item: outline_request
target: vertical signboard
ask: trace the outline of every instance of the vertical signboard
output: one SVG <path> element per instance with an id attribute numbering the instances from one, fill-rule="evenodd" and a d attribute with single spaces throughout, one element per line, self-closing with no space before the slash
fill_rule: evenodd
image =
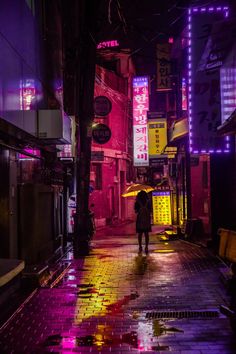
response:
<path id="1" fill-rule="evenodd" d="M 220 137 L 217 133 L 217 128 L 221 123 L 220 77 L 219 69 L 222 64 L 221 52 L 215 39 L 215 27 L 218 22 L 224 20 L 228 15 L 228 8 L 221 6 L 212 7 L 206 7 L 190 8 L 188 16 L 189 41 L 188 64 L 189 118 L 189 135 L 190 149 L 191 153 L 214 153 L 229 152 L 229 142 L 227 137 Z"/>
<path id="2" fill-rule="evenodd" d="M 153 191 L 152 194 L 153 214 L 153 224 L 158 225 L 171 225 L 172 221 L 171 214 L 171 208 L 170 191 Z"/>
<path id="3" fill-rule="evenodd" d="M 220 71 L 221 93 L 221 112 L 222 116 L 221 118 L 221 122 L 224 123 L 234 111 L 236 107 L 236 97 L 235 93 L 236 87 L 236 67 L 222 67 Z M 234 65 L 236 66 L 236 62 Z"/>
<path id="4" fill-rule="evenodd" d="M 157 119 L 152 119 L 148 120 L 148 128 L 149 154 L 149 158 L 155 158 L 162 154 L 164 149 L 167 144 L 167 120 L 164 118 L 155 118 Z"/>
<path id="5" fill-rule="evenodd" d="M 171 90 L 171 67 L 170 56 L 171 44 L 169 43 L 165 43 L 163 44 L 157 44 L 157 91 L 162 91 Z"/>
<path id="6" fill-rule="evenodd" d="M 187 89 L 186 78 L 184 77 L 182 77 L 182 84 L 181 82 L 182 86 L 181 88 L 182 94 L 182 103 L 181 105 L 182 111 L 187 111 Z"/>
<path id="7" fill-rule="evenodd" d="M 27 79 L 23 80 L 20 80 L 20 109 L 23 110 L 30 110 L 32 109 L 32 105 L 35 101 L 36 95 L 36 90 L 35 81 L 32 79 Z"/>
<path id="8" fill-rule="evenodd" d="M 149 165 L 148 149 L 148 141 L 147 118 L 147 112 L 149 109 L 149 82 L 147 76 L 137 76 L 133 78 L 133 155 L 134 159 L 133 160 L 134 166 L 140 167 Z"/>

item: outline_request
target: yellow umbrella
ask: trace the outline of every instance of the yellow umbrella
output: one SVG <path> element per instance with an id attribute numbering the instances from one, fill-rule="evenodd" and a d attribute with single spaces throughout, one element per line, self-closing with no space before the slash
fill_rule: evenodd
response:
<path id="1" fill-rule="evenodd" d="M 154 190 L 154 188 L 148 185 L 140 184 L 131 184 L 122 195 L 122 197 L 126 197 L 137 196 L 138 193 L 143 190 L 144 191 L 148 193 Z"/>

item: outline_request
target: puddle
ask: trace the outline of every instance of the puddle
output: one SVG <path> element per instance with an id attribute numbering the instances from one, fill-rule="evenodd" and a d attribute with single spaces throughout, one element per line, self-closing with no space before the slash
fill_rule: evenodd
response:
<path id="1" fill-rule="evenodd" d="M 77 272 L 78 271 L 84 272 L 89 271 L 89 268 L 77 268 Z"/>
<path id="2" fill-rule="evenodd" d="M 155 250 L 152 252 L 159 253 L 172 253 L 176 251 L 172 249 L 157 249 L 159 250 Z"/>
<path id="3" fill-rule="evenodd" d="M 129 273 L 130 278 L 135 278 L 140 277 L 145 275 L 147 271 L 149 272 L 153 272 L 157 270 L 158 268 L 158 267 L 154 259 L 150 256 L 143 255 L 139 255 L 134 258 L 134 264 L 131 275 Z"/>
<path id="4" fill-rule="evenodd" d="M 134 274 L 137 275 L 144 275 L 147 269 L 148 265 L 147 257 L 140 255 L 135 258 L 135 265 Z"/>
<path id="5" fill-rule="evenodd" d="M 93 288 L 87 288 L 89 289 L 84 289 L 79 291 L 78 294 L 78 295 L 89 294 L 97 293 L 97 290 Z"/>
<path id="6" fill-rule="evenodd" d="M 165 350 L 169 350 L 170 349 L 169 346 L 153 346 L 152 345 L 151 350 L 158 351 Z"/>
<path id="7" fill-rule="evenodd" d="M 93 286 L 92 284 L 78 284 L 77 286 L 79 289 L 77 295 L 78 298 L 89 298 L 93 296 L 91 295 L 97 293 L 97 291 Z"/>
<path id="8" fill-rule="evenodd" d="M 111 255 L 102 255 L 98 257 L 99 259 L 112 258 L 114 257 Z"/>
<path id="9" fill-rule="evenodd" d="M 47 347 L 54 346 L 59 346 L 63 349 L 74 349 L 78 347 L 87 347 L 96 346 L 99 350 L 104 346 L 110 346 L 114 345 L 115 346 L 124 344 L 128 344 L 134 348 L 138 348 L 138 337 L 136 332 L 134 331 L 124 334 L 118 337 L 114 336 L 109 336 L 109 333 L 103 333 L 98 331 L 98 333 L 81 337 L 74 337 L 66 336 L 62 337 L 60 334 L 53 335 L 48 337 L 45 341 L 43 345 Z"/>
<path id="10" fill-rule="evenodd" d="M 92 294 L 82 294 L 81 296 L 79 293 L 77 297 L 83 299 L 88 299 L 92 297 Z"/>
<path id="11" fill-rule="evenodd" d="M 78 338 L 77 336 L 76 341 L 76 345 L 79 346 L 93 346 L 95 342 L 95 337 L 91 335 L 89 335 L 87 336 L 82 337 Z"/>
<path id="12" fill-rule="evenodd" d="M 80 288 L 89 288 L 94 287 L 94 284 L 78 284 L 77 287 Z"/>
<path id="13" fill-rule="evenodd" d="M 176 332 L 183 333 L 184 331 L 179 329 L 175 327 L 166 327 L 162 322 L 158 320 L 154 320 L 153 323 L 153 336 L 158 337 L 162 335 L 167 333 L 168 332 L 173 332 L 178 333 Z"/>
<path id="14" fill-rule="evenodd" d="M 56 335 L 52 335 L 47 338 L 44 343 L 44 346 L 57 346 L 61 344 L 63 337 L 61 335 L 57 334 Z"/>
<path id="15" fill-rule="evenodd" d="M 98 325 L 95 333 L 89 335 L 78 337 L 80 336 L 62 336 L 59 334 L 52 335 L 47 338 L 43 344 L 43 345 L 47 347 L 54 346 L 60 347 L 60 349 L 69 349 L 71 350 L 76 349 L 79 347 L 97 347 L 98 350 L 100 350 L 104 347 L 109 346 L 121 346 L 122 344 L 126 344 L 133 348 L 137 349 L 142 350 L 146 349 L 156 351 L 166 350 L 170 350 L 170 346 L 166 345 L 163 346 L 158 344 L 159 343 L 154 344 L 155 337 L 158 337 L 165 334 L 169 332 L 184 332 L 176 327 L 167 326 L 160 321 L 155 320 L 150 323 L 151 327 L 143 325 L 140 332 L 133 331 L 122 334 L 120 336 L 114 335 L 113 330 L 110 326 L 102 325 Z"/>
<path id="16" fill-rule="evenodd" d="M 137 293 L 133 293 L 131 294 L 126 296 L 125 295 L 123 299 L 119 300 L 116 302 L 107 306 L 107 310 L 109 314 L 113 315 L 121 312 L 124 305 L 128 304 L 129 301 L 134 300 L 139 297 L 139 294 Z"/>
<path id="17" fill-rule="evenodd" d="M 140 313 L 137 311 L 133 311 L 132 316 L 133 319 L 138 319 L 140 317 Z"/>

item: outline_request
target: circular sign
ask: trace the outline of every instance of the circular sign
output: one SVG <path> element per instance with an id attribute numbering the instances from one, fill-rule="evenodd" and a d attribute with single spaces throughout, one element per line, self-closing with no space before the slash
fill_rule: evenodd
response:
<path id="1" fill-rule="evenodd" d="M 103 124 L 96 124 L 92 129 L 92 136 L 94 141 L 99 144 L 103 144 L 107 143 L 110 140 L 111 136 L 111 131 L 109 127 L 107 125 Z"/>
<path id="2" fill-rule="evenodd" d="M 104 116 L 108 115 L 111 111 L 112 107 L 111 101 L 105 96 L 96 96 L 94 100 L 94 113 L 98 116 Z"/>

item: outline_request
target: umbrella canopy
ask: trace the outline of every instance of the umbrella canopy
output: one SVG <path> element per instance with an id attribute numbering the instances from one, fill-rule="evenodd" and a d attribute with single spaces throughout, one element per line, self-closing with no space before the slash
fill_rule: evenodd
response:
<path id="1" fill-rule="evenodd" d="M 137 196 L 138 193 L 143 190 L 144 191 L 148 193 L 154 190 L 154 188 L 148 185 L 140 184 L 131 184 L 122 195 L 122 197 L 126 197 Z"/>

